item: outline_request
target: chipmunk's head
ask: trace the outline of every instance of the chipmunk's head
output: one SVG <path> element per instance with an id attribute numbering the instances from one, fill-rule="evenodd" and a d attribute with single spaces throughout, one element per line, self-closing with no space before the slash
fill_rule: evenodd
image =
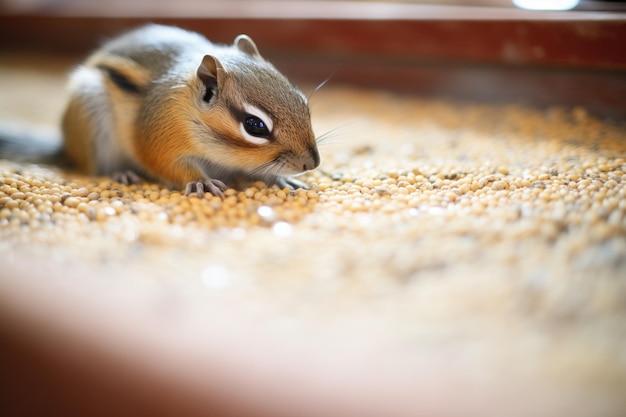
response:
<path id="1" fill-rule="evenodd" d="M 233 45 L 222 50 L 218 55 L 205 55 L 197 70 L 197 76 L 200 83 L 200 117 L 205 129 L 210 130 L 211 135 L 206 135 L 211 144 L 205 151 L 214 161 L 217 155 L 224 166 L 263 175 L 294 175 L 316 168 L 321 161 L 311 123 L 311 118 L 307 98 L 269 63 L 262 58 L 254 42 L 247 35 L 239 35 Z"/>

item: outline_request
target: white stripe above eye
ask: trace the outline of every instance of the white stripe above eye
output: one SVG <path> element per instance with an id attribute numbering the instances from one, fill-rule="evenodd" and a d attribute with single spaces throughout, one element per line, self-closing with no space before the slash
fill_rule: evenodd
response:
<path id="1" fill-rule="evenodd" d="M 257 117 L 263 121 L 270 133 L 272 132 L 273 126 L 273 122 L 271 118 L 262 110 L 257 107 L 252 105 L 248 103 L 244 103 L 243 106 L 244 111 L 248 114 Z M 251 135 L 246 131 L 242 121 L 240 125 L 240 130 L 243 137 L 245 139 L 249 142 L 258 145 L 262 145 L 268 143 L 270 139 Z"/>

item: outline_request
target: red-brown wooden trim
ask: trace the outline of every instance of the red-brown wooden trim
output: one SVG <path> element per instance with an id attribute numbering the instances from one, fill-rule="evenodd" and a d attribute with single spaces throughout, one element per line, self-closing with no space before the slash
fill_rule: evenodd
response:
<path id="1" fill-rule="evenodd" d="M 94 3 L 87 10 L 77 7 L 22 11 L 0 9 L 0 51 L 31 51 L 68 54 L 85 54 L 107 38 L 129 28 L 148 22 L 172 24 L 203 33 L 216 42 L 230 42 L 239 33 L 246 32 L 254 38 L 263 53 L 291 77 L 311 83 L 319 82 L 337 70 L 332 82 L 357 84 L 402 91 L 451 96 L 521 101 L 543 104 L 585 105 L 610 114 L 626 115 L 626 14 L 590 12 L 529 12 L 511 9 L 431 6 L 364 2 L 278 2 L 252 1 L 243 6 L 241 2 L 212 2 L 210 11 L 205 2 L 185 2 L 184 7 L 174 2 L 162 2 L 147 12 L 128 2 L 112 1 Z"/>

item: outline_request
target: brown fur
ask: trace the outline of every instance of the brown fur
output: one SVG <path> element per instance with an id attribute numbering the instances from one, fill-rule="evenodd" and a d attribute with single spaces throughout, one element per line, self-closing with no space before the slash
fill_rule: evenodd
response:
<path id="1" fill-rule="evenodd" d="M 63 126 L 66 153 L 84 173 L 113 174 L 115 170 L 131 169 L 178 187 L 194 182 L 220 179 L 229 182 L 234 175 L 251 175 L 265 167 L 265 171 L 259 173 L 260 178 L 271 182 L 285 173 L 291 174 L 314 168 L 319 161 L 306 100 L 275 68 L 262 59 L 251 39 L 241 36 L 228 48 L 213 45 L 197 35 L 177 29 L 157 26 L 148 26 L 113 40 L 93 55 L 74 73 L 72 95 L 64 116 Z M 260 145 L 246 140 L 241 132 L 246 106 L 264 109 L 270 114 L 274 128 L 266 143 Z M 217 83 L 217 91 L 209 103 L 203 101 L 203 95 Z M 204 50 L 216 54 L 205 56 Z"/>
<path id="2" fill-rule="evenodd" d="M 93 129 L 89 126 L 90 120 L 85 113 L 85 108 L 78 98 L 74 98 L 69 102 L 62 119 L 62 128 L 64 132 L 64 152 L 71 163 L 79 172 L 91 175 L 95 174 L 96 169 L 95 165 L 96 159 L 94 156 L 93 141 L 84 139 L 89 138 L 89 132 Z"/>

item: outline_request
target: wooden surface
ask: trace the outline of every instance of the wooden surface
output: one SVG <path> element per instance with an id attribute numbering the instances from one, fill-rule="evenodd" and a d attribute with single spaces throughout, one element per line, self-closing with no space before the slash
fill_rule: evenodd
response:
<path id="1" fill-rule="evenodd" d="M 0 51 L 46 53 L 82 56 L 106 39 L 132 27 L 148 22 L 178 25 L 204 34 L 214 41 L 230 43 L 237 34 L 244 32 L 252 36 L 264 54 L 291 78 L 298 82 L 317 84 L 332 75 L 331 83 L 354 85 L 456 99 L 522 103 L 543 106 L 553 105 L 582 106 L 595 113 L 620 118 L 626 116 L 626 53 L 622 43 L 626 36 L 626 13 L 588 12 L 532 12 L 505 8 L 432 6 L 370 2 L 278 2 L 264 1 L 246 2 L 245 7 L 239 2 L 212 2 L 210 8 L 203 2 L 186 2 L 182 5 L 158 1 L 147 8 L 116 0 L 112 2 L 89 3 L 89 7 L 70 1 L 54 7 L 28 9 L 0 8 Z"/>
<path id="2" fill-rule="evenodd" d="M 348 60 L 364 57 L 381 61 L 424 61 L 471 62 L 592 68 L 626 69 L 626 58 L 621 40 L 626 36 L 626 13 L 578 12 L 535 12 L 497 8 L 451 7 L 398 4 L 343 2 L 248 2 L 244 8 L 237 2 L 216 2 L 209 9 L 196 3 L 174 8 L 169 2 L 148 8 L 135 8 L 129 3 L 118 4 L 114 1 L 94 5 L 30 10 L 0 9 L 0 47 L 13 49 L 30 48 L 62 52 L 86 52 L 105 37 L 144 22 L 155 21 L 183 26 L 202 33 L 217 41 L 228 42 L 241 31 L 247 32 L 267 51 L 278 51 L 298 55 L 320 55 L 326 57 L 341 57 Z"/>

